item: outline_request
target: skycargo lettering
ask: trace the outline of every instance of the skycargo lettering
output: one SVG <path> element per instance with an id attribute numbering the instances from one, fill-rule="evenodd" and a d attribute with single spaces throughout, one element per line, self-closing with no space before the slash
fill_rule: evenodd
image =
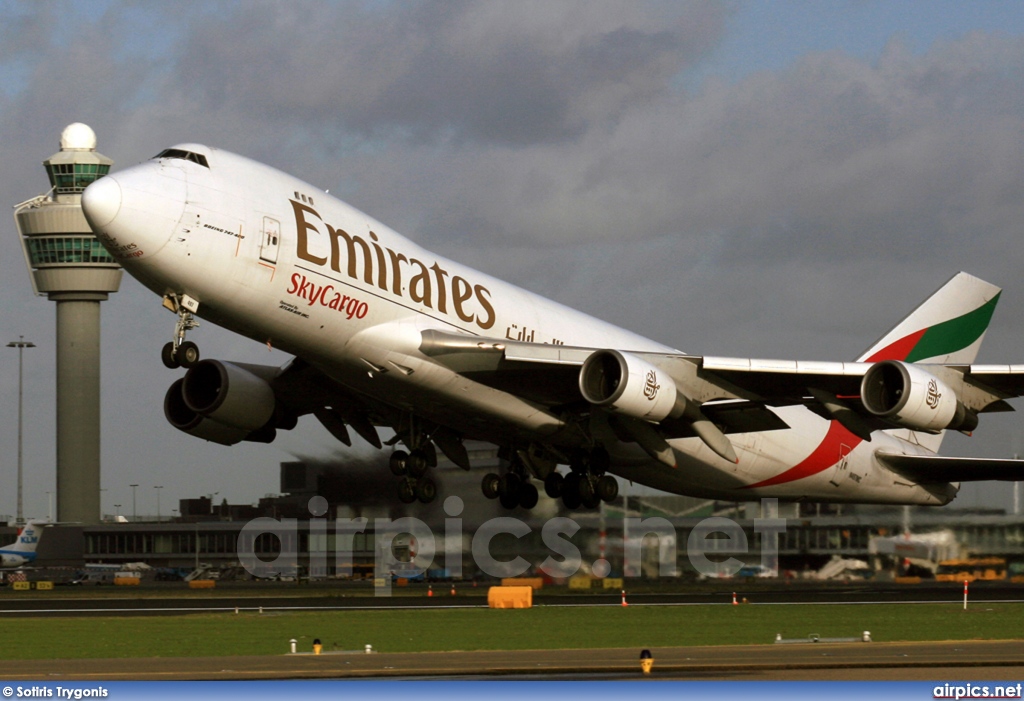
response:
<path id="1" fill-rule="evenodd" d="M 480 284 L 475 285 L 461 276 L 452 276 L 435 261 L 432 266 L 380 245 L 378 235 L 369 231 L 369 241 L 358 235 L 352 235 L 323 221 L 317 211 L 305 204 L 290 199 L 294 211 L 297 233 L 297 255 L 299 259 L 320 266 L 329 266 L 332 270 L 380 289 L 442 313 L 449 314 L 449 305 L 456 316 L 465 323 L 474 323 L 482 329 L 489 329 L 495 324 L 495 314 L 488 289 Z M 330 244 L 330 258 L 314 255 L 308 249 L 309 233 L 322 234 L 315 224 L 314 219 L 325 228 Z M 407 286 L 403 284 L 403 267 L 409 277 Z M 301 292 L 297 295 L 309 300 L 309 296 Z M 344 250 L 345 264 L 342 270 L 342 254 Z M 477 310 L 472 309 L 474 299 Z M 293 287 L 297 284 L 293 275 Z"/>
<path id="2" fill-rule="evenodd" d="M 323 285 L 319 286 L 307 280 L 306 276 L 296 273 L 291 276 L 291 285 L 286 293 L 302 298 L 307 301 L 309 306 L 317 304 L 345 314 L 348 319 L 356 318 L 361 319 L 365 317 L 368 312 L 368 304 L 356 298 L 336 292 L 333 285 Z"/>

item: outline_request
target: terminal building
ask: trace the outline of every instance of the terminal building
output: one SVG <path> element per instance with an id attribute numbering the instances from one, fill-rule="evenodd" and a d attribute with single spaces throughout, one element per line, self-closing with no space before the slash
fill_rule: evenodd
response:
<path id="1" fill-rule="evenodd" d="M 568 538 L 580 551 L 586 572 L 596 559 L 608 560 L 611 576 L 659 578 L 663 559 L 676 561 L 681 582 L 698 576 L 687 554 L 698 538 L 710 560 L 722 562 L 734 557 L 749 565 L 759 565 L 767 544 L 763 518 L 780 518 L 785 525 L 777 531 L 777 558 L 769 564 L 784 576 L 803 577 L 819 571 L 835 557 L 860 559 L 868 563 L 874 577 L 885 578 L 937 565 L 940 560 L 972 556 L 996 556 L 1012 564 L 1011 573 L 1024 573 L 1024 517 L 994 512 L 917 508 L 911 514 L 914 538 L 904 536 L 907 514 L 903 508 L 845 507 L 843 514 L 809 505 L 784 504 L 772 514 L 759 504 L 727 504 L 636 490 L 624 484 L 618 500 L 599 511 L 565 512 L 561 502 L 543 497 L 534 510 L 507 510 L 479 493 L 483 475 L 500 467 L 496 449 L 479 445 L 470 453 L 475 468 L 467 472 L 441 459 L 435 475 L 442 498 L 430 504 L 404 505 L 381 486 L 392 486 L 386 464 L 282 463 L 280 492 L 252 504 L 234 505 L 205 496 L 181 500 L 174 518 L 160 521 L 142 516 L 138 522 L 109 518 L 102 524 L 51 527 L 40 542 L 39 566 L 124 565 L 137 562 L 184 572 L 201 568 L 219 571 L 224 579 L 252 577 L 241 565 L 239 552 L 249 552 L 268 562 L 284 552 L 294 553 L 300 572 L 314 578 L 339 576 L 371 577 L 376 556 L 375 528 L 410 515 L 426 524 L 434 535 L 436 553 L 443 553 L 447 519 L 459 517 L 454 547 L 462 554 L 463 578 L 485 576 L 472 561 L 472 540 L 481 525 L 497 517 L 512 516 L 529 526 L 526 536 L 500 535 L 490 541 L 490 551 L 499 562 L 523 557 L 534 567 L 553 554 L 541 535 L 545 523 L 556 517 L 570 517 L 580 528 Z M 726 517 L 743 533 L 747 548 L 740 552 L 704 520 L 711 516 Z M 268 531 L 251 531 L 255 518 L 295 524 L 283 539 Z M 640 547 L 640 559 L 632 571 L 624 571 L 624 544 Z M 927 553 L 891 545 L 914 542 L 917 534 L 931 534 Z M 626 517 L 645 520 L 639 534 L 626 528 Z M 367 524 L 357 531 L 335 527 L 362 518 Z M 458 511 L 445 512 L 447 497 L 459 497 Z M 409 539 L 397 539 L 408 553 Z M 443 570 L 440 554 L 433 571 Z"/>

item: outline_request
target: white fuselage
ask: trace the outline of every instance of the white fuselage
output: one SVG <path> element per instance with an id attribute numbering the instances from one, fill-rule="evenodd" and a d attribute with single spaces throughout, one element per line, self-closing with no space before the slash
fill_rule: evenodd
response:
<path id="1" fill-rule="evenodd" d="M 96 181 L 119 189 L 120 206 L 92 223 L 101 240 L 130 273 L 159 295 L 183 294 L 199 301 L 199 316 L 253 339 L 299 356 L 350 390 L 457 429 L 470 438 L 544 440 L 568 429 L 561 418 L 543 406 L 476 382 L 437 363 L 419 351 L 422 331 L 432 329 L 496 339 L 645 352 L 679 352 L 430 252 L 355 209 L 293 177 L 243 157 L 198 145 L 179 146 L 207 156 L 209 167 L 179 159 L 155 159 Z M 670 441 L 679 461 L 676 469 L 652 460 L 634 444 L 620 443 L 611 452 L 613 473 L 670 492 L 733 500 L 749 500 L 762 497 L 855 502 L 942 504 L 956 496 L 955 485 L 926 488 L 899 477 L 875 461 L 873 451 L 928 452 L 890 433 L 875 432 L 869 444 L 799 405 L 772 409 L 790 429 L 730 435 L 739 463 L 724 461 L 696 437 Z"/>

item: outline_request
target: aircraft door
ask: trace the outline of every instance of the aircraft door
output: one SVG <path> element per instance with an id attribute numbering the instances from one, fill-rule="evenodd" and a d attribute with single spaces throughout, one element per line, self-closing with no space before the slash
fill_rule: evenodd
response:
<path id="1" fill-rule="evenodd" d="M 281 233 L 280 224 L 277 220 L 270 217 L 265 216 L 262 221 L 260 255 L 260 259 L 269 263 L 276 264 L 279 250 Z"/>

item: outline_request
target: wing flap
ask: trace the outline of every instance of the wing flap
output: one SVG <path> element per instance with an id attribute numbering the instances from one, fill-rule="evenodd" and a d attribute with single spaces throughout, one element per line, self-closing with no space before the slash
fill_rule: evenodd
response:
<path id="1" fill-rule="evenodd" d="M 1005 365 L 975 364 L 964 369 L 965 382 L 1004 398 L 1016 397 L 1024 395 L 1024 365 L 1020 364 Z"/>
<path id="2" fill-rule="evenodd" d="M 875 455 L 881 463 L 895 472 L 916 482 L 961 482 L 984 481 L 1024 481 L 1024 460 L 971 458 L 894 454 L 879 451 Z"/>

